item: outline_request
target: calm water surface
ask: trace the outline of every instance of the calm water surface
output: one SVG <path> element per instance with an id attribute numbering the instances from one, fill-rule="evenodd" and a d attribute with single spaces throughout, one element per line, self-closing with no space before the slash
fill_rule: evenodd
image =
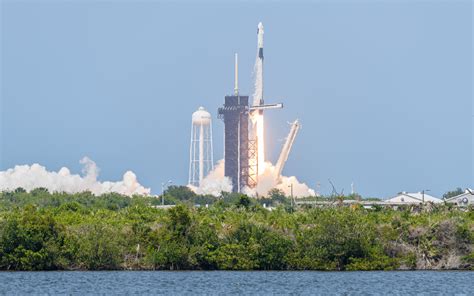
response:
<path id="1" fill-rule="evenodd" d="M 231 294 L 263 295 L 274 294 L 315 295 L 325 295 L 332 294 L 353 295 L 357 294 L 374 295 L 474 295 L 474 272 L 437 272 L 421 271 L 399 272 L 265 272 L 261 271 L 249 272 L 203 271 L 185 272 L 141 272 L 114 271 L 110 272 L 0 272 L 0 294 L 72 294 L 76 295 L 97 294 L 146 295 L 150 294 L 183 295 L 210 294 L 214 295 Z"/>

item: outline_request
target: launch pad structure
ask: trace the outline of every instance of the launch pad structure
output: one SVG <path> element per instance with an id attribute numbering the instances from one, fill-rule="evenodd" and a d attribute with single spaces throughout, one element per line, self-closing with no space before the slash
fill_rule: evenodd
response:
<path id="1" fill-rule="evenodd" d="M 256 141 L 249 139 L 249 107 L 248 103 L 249 97 L 237 94 L 232 96 L 225 96 L 224 106 L 218 109 L 219 118 L 223 119 L 225 127 L 224 151 L 225 167 L 225 175 L 231 179 L 233 187 L 232 192 L 239 192 L 246 186 L 253 189 L 257 183 L 258 164 L 257 159 Z"/>
<path id="2" fill-rule="evenodd" d="M 258 151 L 259 145 L 257 135 L 250 137 L 249 126 L 251 126 L 250 117 L 254 112 L 258 112 L 259 116 L 263 116 L 263 111 L 269 109 L 276 109 L 283 108 L 283 104 L 264 104 L 263 94 L 263 26 L 260 22 L 257 29 L 258 48 L 257 58 L 261 63 L 260 79 L 261 85 L 259 90 L 260 96 L 255 104 L 249 104 L 249 96 L 243 96 L 239 94 L 238 81 L 238 58 L 236 53 L 235 58 L 235 71 L 234 94 L 230 96 L 225 96 L 224 105 L 218 109 L 218 117 L 224 121 L 224 160 L 225 164 L 224 175 L 232 180 L 232 192 L 240 192 L 245 188 L 253 189 L 257 186 L 259 171 L 258 162 L 263 163 L 263 159 L 258 159 L 259 155 Z M 252 134 L 256 134 L 255 130 Z"/>
<path id="3" fill-rule="evenodd" d="M 225 175 L 231 179 L 233 192 L 240 192 L 244 187 L 252 188 L 256 187 L 258 179 L 258 164 L 257 141 L 249 138 L 249 96 L 240 96 L 238 86 L 238 57 L 235 53 L 235 74 L 234 95 L 230 96 L 225 96 L 224 106 L 218 109 L 218 117 L 224 121 L 224 133 L 225 137 L 224 142 Z"/>

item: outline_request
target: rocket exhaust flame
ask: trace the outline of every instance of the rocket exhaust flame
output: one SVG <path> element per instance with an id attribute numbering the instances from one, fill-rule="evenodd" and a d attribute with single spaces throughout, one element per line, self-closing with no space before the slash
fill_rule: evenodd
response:
<path id="1" fill-rule="evenodd" d="M 257 147 L 258 149 L 258 173 L 259 175 L 264 172 L 265 168 L 265 158 L 264 127 L 264 118 L 263 114 L 259 114 L 257 111 L 255 115 L 256 119 L 256 125 L 255 123 L 257 134 L 256 136 L 258 145 Z"/>

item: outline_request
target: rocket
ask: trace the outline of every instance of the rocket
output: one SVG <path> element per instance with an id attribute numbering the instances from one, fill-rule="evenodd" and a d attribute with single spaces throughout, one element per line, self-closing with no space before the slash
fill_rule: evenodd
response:
<path id="1" fill-rule="evenodd" d="M 263 50 L 263 42 L 264 28 L 262 22 L 259 22 L 257 30 L 258 50 L 258 58 L 260 59 L 261 67 L 261 74 L 260 72 L 261 78 L 262 88 L 261 92 L 261 96 L 260 100 L 259 105 L 264 105 L 263 92 L 263 63 L 264 59 Z M 259 110 L 259 114 L 263 114 L 263 110 Z"/>
<path id="2" fill-rule="evenodd" d="M 264 59 L 263 52 L 263 39 L 264 31 L 263 24 L 260 22 L 258 25 L 257 31 L 258 43 L 258 57 L 262 60 Z"/>
<path id="3" fill-rule="evenodd" d="M 250 111 L 257 112 L 262 116 L 264 110 L 272 109 L 276 109 L 283 108 L 283 104 L 280 103 L 276 104 L 264 104 L 263 87 L 264 82 L 263 79 L 263 64 L 264 60 L 263 49 L 263 42 L 264 28 L 262 23 L 260 22 L 257 28 L 257 54 L 255 68 L 255 75 L 256 73 L 255 82 L 255 90 L 253 103 L 251 107 L 250 106 Z"/>

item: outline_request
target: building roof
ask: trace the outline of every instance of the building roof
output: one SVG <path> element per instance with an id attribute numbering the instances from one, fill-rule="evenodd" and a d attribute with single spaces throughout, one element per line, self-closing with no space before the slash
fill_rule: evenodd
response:
<path id="1" fill-rule="evenodd" d="M 426 193 L 423 194 L 422 192 L 413 193 L 401 192 L 396 196 L 386 200 L 386 202 L 405 203 L 422 203 L 424 198 L 425 203 L 426 202 L 441 203 L 444 201 L 440 199 L 430 195 Z"/>
<path id="2" fill-rule="evenodd" d="M 464 193 L 458 195 L 447 199 L 445 201 L 448 203 L 454 203 L 464 205 L 474 204 L 474 190 L 467 188 Z"/>

